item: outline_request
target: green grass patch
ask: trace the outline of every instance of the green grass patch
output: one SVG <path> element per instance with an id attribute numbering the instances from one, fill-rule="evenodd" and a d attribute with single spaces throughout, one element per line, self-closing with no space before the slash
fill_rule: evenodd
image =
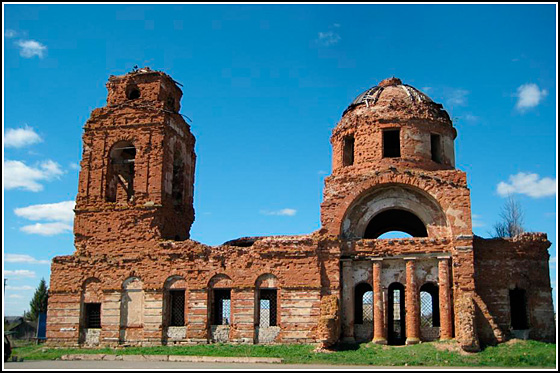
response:
<path id="1" fill-rule="evenodd" d="M 391 366 L 430 366 L 519 367 L 535 367 L 550 368 L 556 366 L 556 345 L 533 341 L 514 341 L 493 347 L 488 347 L 481 352 L 468 354 L 460 352 L 455 341 L 426 343 L 410 346 L 383 346 L 366 343 L 355 345 L 339 345 L 335 351 L 328 353 L 316 353 L 314 345 L 244 345 L 222 344 L 183 346 L 134 347 L 118 348 L 56 348 L 34 345 L 15 348 L 13 354 L 28 360 L 52 360 L 67 354 L 107 354 L 130 355 L 181 355 L 235 357 L 271 357 L 282 358 L 286 364 L 317 364 Z"/>

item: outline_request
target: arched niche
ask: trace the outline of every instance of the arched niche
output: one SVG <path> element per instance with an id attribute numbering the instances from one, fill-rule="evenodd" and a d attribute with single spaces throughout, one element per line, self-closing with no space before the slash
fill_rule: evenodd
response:
<path id="1" fill-rule="evenodd" d="M 143 325 L 144 297 L 143 283 L 142 280 L 136 277 L 130 277 L 124 281 L 122 286 L 121 309 L 121 330 L 131 327 L 140 327 Z M 126 340 L 122 335 L 121 340 Z"/>
<path id="2" fill-rule="evenodd" d="M 342 221 L 341 234 L 344 239 L 376 238 L 383 233 L 391 231 L 402 231 L 417 237 L 436 237 L 450 233 L 445 214 L 437 201 L 427 193 L 413 186 L 394 183 L 396 184 L 384 184 L 376 186 L 362 194 L 350 205 Z M 369 226 L 373 223 L 380 223 L 378 227 Z"/>

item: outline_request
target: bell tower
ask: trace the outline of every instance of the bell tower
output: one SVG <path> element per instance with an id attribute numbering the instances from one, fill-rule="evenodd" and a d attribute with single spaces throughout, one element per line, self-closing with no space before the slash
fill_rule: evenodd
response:
<path id="1" fill-rule="evenodd" d="M 144 68 L 120 76 L 111 76 L 107 84 L 108 93 L 106 106 L 94 110 L 84 126 L 82 159 L 80 166 L 79 186 L 76 200 L 74 229 L 76 250 L 81 253 L 109 253 L 141 250 L 145 243 L 160 239 L 183 240 L 189 238 L 191 226 L 194 220 L 193 193 L 195 162 L 195 140 L 188 125 L 179 112 L 182 92 L 177 83 L 165 73 Z"/>

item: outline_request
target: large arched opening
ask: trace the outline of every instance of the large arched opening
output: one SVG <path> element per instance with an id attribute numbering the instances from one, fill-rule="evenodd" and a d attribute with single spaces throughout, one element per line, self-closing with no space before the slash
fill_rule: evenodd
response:
<path id="1" fill-rule="evenodd" d="M 415 237 L 427 237 L 428 233 L 425 224 L 414 213 L 400 209 L 390 209 L 381 212 L 373 217 L 368 224 L 364 233 L 363 238 L 377 239 L 384 234 L 392 232 L 400 232 Z"/>
<path id="2" fill-rule="evenodd" d="M 400 236 L 392 236 L 397 238 L 414 237 L 432 237 L 445 236 L 451 234 L 445 214 L 437 200 L 428 193 L 416 187 L 406 184 L 390 183 L 376 186 L 360 195 L 348 208 L 342 221 L 341 236 L 346 239 L 377 238 L 391 232 L 399 232 Z"/>

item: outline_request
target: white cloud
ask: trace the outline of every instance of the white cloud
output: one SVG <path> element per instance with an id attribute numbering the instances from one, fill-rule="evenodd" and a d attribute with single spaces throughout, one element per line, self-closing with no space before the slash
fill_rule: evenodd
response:
<path id="1" fill-rule="evenodd" d="M 65 222 L 69 222 L 73 221 L 74 215 L 73 209 L 75 205 L 75 201 L 64 201 L 57 203 L 32 205 L 25 207 L 15 209 L 14 213 L 18 216 L 34 221 L 41 220 Z"/>
<path id="2" fill-rule="evenodd" d="M 4 257 L 4 262 L 17 263 L 39 264 L 50 264 L 50 260 L 38 260 L 28 255 L 22 254 L 5 254 Z"/>
<path id="3" fill-rule="evenodd" d="M 470 92 L 466 90 L 462 89 L 453 89 L 448 91 L 446 95 L 447 97 L 447 104 L 450 106 L 465 106 L 467 103 L 467 96 Z"/>
<path id="4" fill-rule="evenodd" d="M 23 128 L 9 129 L 5 132 L 4 141 L 4 146 L 7 147 L 20 148 L 25 146 L 34 144 L 43 141 L 42 138 L 30 127 L 26 126 Z"/>
<path id="5" fill-rule="evenodd" d="M 69 162 L 69 167 L 73 170 L 79 170 L 80 168 L 80 166 L 78 162 L 71 162 L 70 164 Z"/>
<path id="6" fill-rule="evenodd" d="M 24 296 L 17 294 L 13 294 L 9 295 L 9 298 L 13 298 L 20 299 L 24 298 Z"/>
<path id="7" fill-rule="evenodd" d="M 46 52 L 47 48 L 46 46 L 34 40 L 19 40 L 15 43 L 20 49 L 20 55 L 25 58 L 31 58 L 38 55 L 39 58 L 43 58 Z"/>
<path id="8" fill-rule="evenodd" d="M 20 286 L 16 286 L 6 285 L 5 289 L 7 290 L 24 291 L 33 290 L 35 289 L 31 286 L 26 285 Z"/>
<path id="9" fill-rule="evenodd" d="M 535 198 L 551 196 L 556 195 L 556 179 L 545 177 L 539 179 L 539 174 L 519 172 L 518 174 L 509 176 L 509 182 L 500 182 L 497 186 L 497 191 L 500 196 L 504 197 L 514 193 L 523 194 Z"/>
<path id="10" fill-rule="evenodd" d="M 261 210 L 260 213 L 264 215 L 268 215 L 285 216 L 294 216 L 297 212 L 297 210 L 289 208 L 284 208 L 284 209 L 272 211 L 266 210 Z"/>
<path id="11" fill-rule="evenodd" d="M 17 32 L 15 30 L 7 29 L 6 29 L 4 33 L 4 37 L 7 38 L 12 38 L 16 36 L 17 36 Z"/>
<path id="12" fill-rule="evenodd" d="M 35 192 L 43 190 L 43 185 L 39 183 L 39 181 L 46 180 L 50 180 L 58 177 L 64 173 L 59 164 L 51 160 L 47 160 L 42 162 L 36 167 L 27 166 L 24 162 L 8 160 L 4 162 L 4 188 L 7 190 L 18 188 Z"/>
<path id="13" fill-rule="evenodd" d="M 464 117 L 465 120 L 471 122 L 477 122 L 479 119 L 479 117 L 471 114 L 469 113 L 467 113 Z"/>
<path id="14" fill-rule="evenodd" d="M 317 41 L 321 44 L 325 46 L 329 46 L 337 44 L 341 39 L 340 35 L 336 32 L 331 30 L 332 31 L 323 32 L 319 32 Z M 335 23 L 330 27 L 333 28 L 340 28 L 340 24 Z"/>
<path id="15" fill-rule="evenodd" d="M 35 273 L 34 271 L 24 270 L 5 270 L 3 274 L 7 277 L 12 277 L 19 278 L 24 277 L 33 278 L 35 277 Z"/>
<path id="16" fill-rule="evenodd" d="M 548 93 L 546 89 L 540 90 L 536 84 L 532 83 L 528 83 L 520 86 L 517 90 L 517 94 L 518 100 L 516 104 L 516 109 L 522 112 L 530 108 L 537 106 L 541 101 Z"/>
<path id="17" fill-rule="evenodd" d="M 68 232 L 72 232 L 72 226 L 68 224 L 59 222 L 53 223 L 38 223 L 31 225 L 27 225 L 20 228 L 20 230 L 26 233 L 31 234 L 36 234 L 46 236 L 50 236 Z"/>

